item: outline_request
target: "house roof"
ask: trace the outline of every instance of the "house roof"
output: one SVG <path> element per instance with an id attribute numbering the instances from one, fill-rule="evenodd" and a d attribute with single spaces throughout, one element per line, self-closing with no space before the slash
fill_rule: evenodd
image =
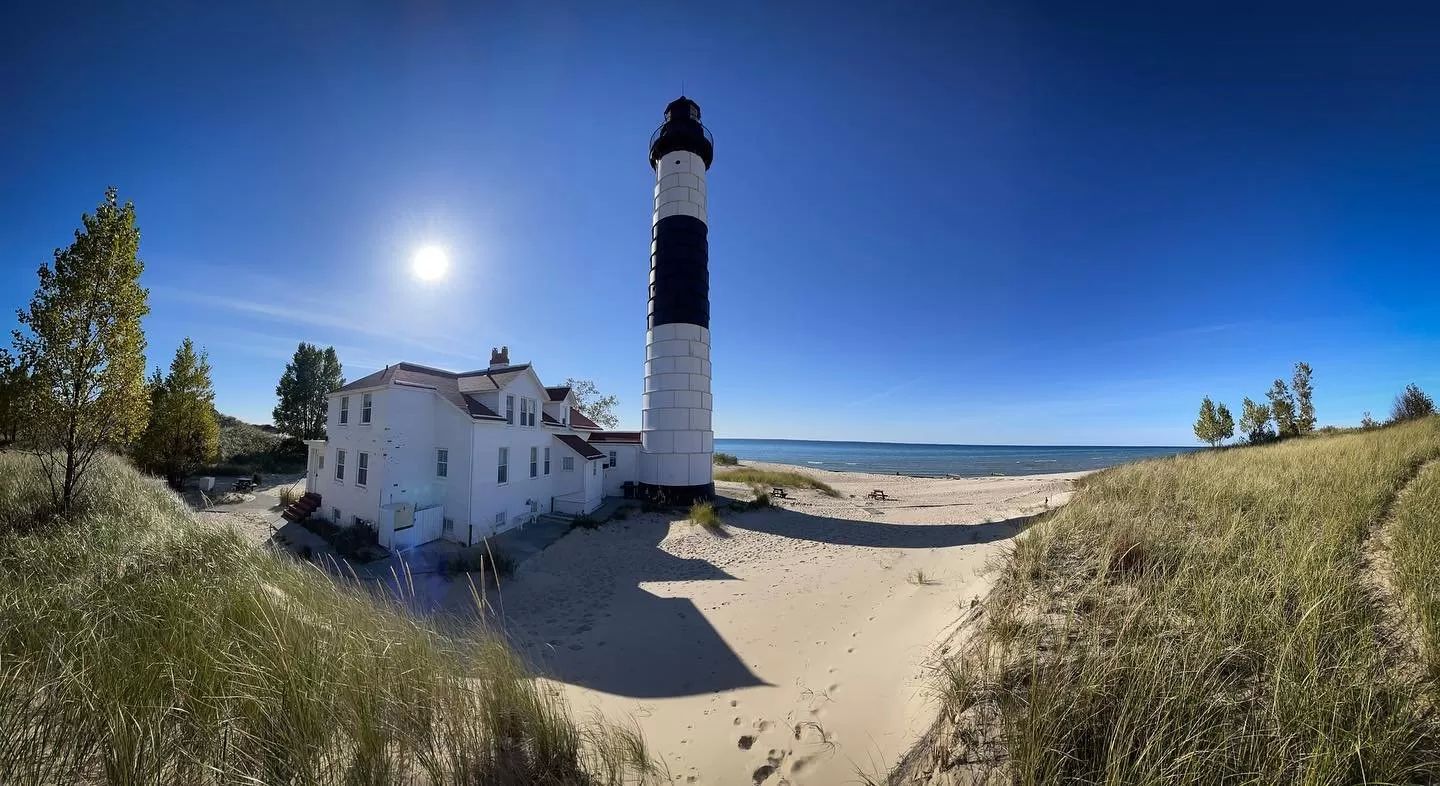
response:
<path id="1" fill-rule="evenodd" d="M 547 413 L 541 412 L 542 424 L 554 426 L 562 426 L 563 424 L 556 420 L 550 415 Z"/>
<path id="2" fill-rule="evenodd" d="M 578 436 L 569 434 L 559 434 L 554 436 L 580 456 L 588 460 L 607 458 L 606 454 L 600 451 Z"/>
<path id="3" fill-rule="evenodd" d="M 530 368 L 529 363 L 468 372 L 452 372 L 402 361 L 342 386 L 335 392 L 341 392 L 395 384 L 429 388 L 433 389 L 443 398 L 476 418 L 489 419 L 501 419 L 499 415 L 470 395 L 459 390 L 458 381 L 461 377 L 483 376 L 497 388 Z"/>
<path id="4" fill-rule="evenodd" d="M 641 444 L 641 433 L 637 431 L 599 431 L 590 435 L 589 440 L 592 443 L 618 443 Z"/>
<path id="5" fill-rule="evenodd" d="M 600 429 L 599 425 L 587 417 L 576 408 L 571 407 L 570 412 L 570 423 L 573 428 L 595 431 Z"/>
<path id="6" fill-rule="evenodd" d="M 557 386 L 555 387 L 546 387 L 545 389 L 550 402 L 554 403 L 564 401 L 572 389 L 567 386 Z"/>

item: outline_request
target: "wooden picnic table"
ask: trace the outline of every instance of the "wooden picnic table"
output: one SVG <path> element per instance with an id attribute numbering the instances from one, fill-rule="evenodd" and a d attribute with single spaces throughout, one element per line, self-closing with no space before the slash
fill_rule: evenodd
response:
<path id="1" fill-rule="evenodd" d="M 881 489 L 873 489 L 867 496 L 875 500 L 880 501 L 888 500 L 888 495 Z"/>

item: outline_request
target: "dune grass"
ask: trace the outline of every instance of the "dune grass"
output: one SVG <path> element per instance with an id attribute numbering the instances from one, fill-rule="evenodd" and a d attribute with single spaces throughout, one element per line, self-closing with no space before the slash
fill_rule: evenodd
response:
<path id="1" fill-rule="evenodd" d="M 1404 522 L 1392 543 L 1402 587 L 1423 606 L 1432 643 L 1440 610 L 1435 576 L 1440 575 L 1439 471 L 1440 417 L 1384 429 L 1284 442 L 1273 446 L 1206 452 L 1116 468 L 1089 478 L 1073 501 L 1032 528 L 1007 557 L 969 652 L 946 667 L 945 716 L 956 719 L 942 743 L 973 772 L 1007 783 L 1206 783 L 1321 784 L 1433 782 L 1440 778 L 1440 728 L 1433 672 L 1406 667 L 1382 634 L 1385 612 L 1365 576 L 1376 529 L 1396 515 Z"/>
<path id="2" fill-rule="evenodd" d="M 739 464 L 739 460 L 735 455 L 722 452 L 715 452 L 713 455 L 713 464 L 723 466 L 735 466 Z"/>
<path id="3" fill-rule="evenodd" d="M 711 502 L 697 502 L 690 507 L 687 518 L 697 525 L 708 531 L 715 532 L 722 531 L 723 523 Z"/>
<path id="4" fill-rule="evenodd" d="M 1414 626 L 1425 666 L 1431 680 L 1440 681 L 1440 460 L 1426 465 L 1397 500 L 1392 512 L 1389 534 L 1390 555 L 1394 566 L 1396 584 L 1401 593 L 1406 613 L 1406 622 Z"/>
<path id="5" fill-rule="evenodd" d="M 638 735 L 621 728 L 575 724 L 555 692 L 540 687 L 496 635 L 441 636 L 397 608 L 340 585 L 315 568 L 248 547 L 232 534 L 200 525 L 176 497 L 116 458 L 99 465 L 80 513 L 72 520 L 35 527 L 43 483 L 31 458 L 0 453 L 0 770 L 7 785 L 70 783 L 616 784 L 645 779 L 652 772 Z"/>
<path id="6" fill-rule="evenodd" d="M 716 480 L 731 481 L 766 487 L 789 487 L 814 489 L 832 497 L 839 497 L 838 492 L 826 483 L 797 471 L 763 469 L 752 467 L 736 467 L 738 468 L 717 471 L 714 476 Z"/>

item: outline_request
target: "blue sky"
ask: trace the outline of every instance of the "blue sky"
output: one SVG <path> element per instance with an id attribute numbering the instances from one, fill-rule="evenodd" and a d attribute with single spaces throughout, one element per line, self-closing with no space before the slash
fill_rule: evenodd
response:
<path id="1" fill-rule="evenodd" d="M 485 365 L 491 345 L 507 344 L 548 381 L 587 376 L 621 398 L 622 426 L 639 426 L 651 178 L 645 147 L 666 103 L 683 90 L 700 103 L 717 144 L 709 182 L 716 436 L 976 443 L 1187 444 L 1199 397 L 1208 393 L 1236 408 L 1302 359 L 1313 364 L 1320 422 L 1353 425 L 1367 408 L 1380 417 L 1407 381 L 1440 392 L 1440 18 L 1373 3 L 1344 14 L 1309 6 L 1216 6 L 1188 15 L 1162 4 L 977 3 L 959 7 L 666 3 L 606 12 L 588 5 L 421 2 L 389 5 L 249 4 L 231 9 L 160 5 L 12 9 L 0 39 L 0 291 L 7 309 L 26 303 L 35 272 L 113 183 L 137 205 L 152 312 L 146 323 L 152 364 L 165 364 L 184 335 L 209 349 L 221 411 L 268 421 L 275 381 L 298 340 L 335 345 L 351 379 L 399 359 L 460 370 Z M 414 281 L 407 260 L 423 244 L 447 246 L 455 266 L 442 285 Z"/>

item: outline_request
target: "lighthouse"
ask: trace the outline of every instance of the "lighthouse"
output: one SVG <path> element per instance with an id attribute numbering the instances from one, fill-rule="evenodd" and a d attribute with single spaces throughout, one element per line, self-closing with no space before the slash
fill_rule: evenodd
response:
<path id="1" fill-rule="evenodd" d="M 713 448 L 706 176 L 713 159 L 713 138 L 701 122 L 700 106 L 683 95 L 666 106 L 663 123 L 650 138 L 649 157 L 656 179 L 653 196 L 648 309 L 639 473 L 640 492 L 644 497 L 681 505 L 713 497 Z"/>

